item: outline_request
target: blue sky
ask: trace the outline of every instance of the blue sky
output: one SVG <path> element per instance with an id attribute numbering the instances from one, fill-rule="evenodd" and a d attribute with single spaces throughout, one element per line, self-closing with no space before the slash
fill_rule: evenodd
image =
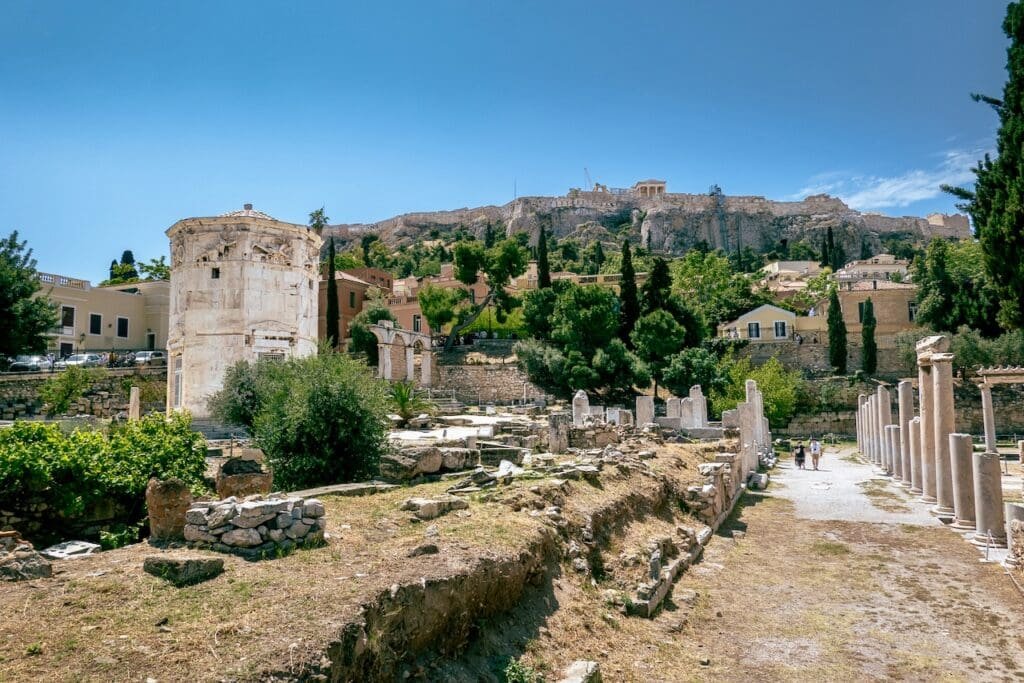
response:
<path id="1" fill-rule="evenodd" d="M 518 194 L 556 195 L 583 184 L 585 166 L 596 181 L 619 187 L 648 176 L 667 179 L 670 191 L 703 192 L 715 182 L 728 194 L 755 194 L 783 200 L 826 191 L 861 209 L 905 216 L 953 210 L 953 201 L 937 192 L 938 183 L 970 181 L 969 167 L 995 142 L 996 114 L 968 97 L 972 91 L 999 95 L 1005 76 L 1004 2 L 935 0 L 820 2 L 675 0 L 646 2 L 463 1 L 366 3 L 270 2 L 54 2 L 6 0 L 0 5 L 0 233 L 18 229 L 34 249 L 41 270 L 100 280 L 110 260 L 129 247 L 141 261 L 168 252 L 164 230 L 180 217 L 221 214 L 248 202 L 280 219 L 304 223 L 310 210 L 324 205 L 333 222 L 366 222 L 405 212 L 505 203 Z"/>

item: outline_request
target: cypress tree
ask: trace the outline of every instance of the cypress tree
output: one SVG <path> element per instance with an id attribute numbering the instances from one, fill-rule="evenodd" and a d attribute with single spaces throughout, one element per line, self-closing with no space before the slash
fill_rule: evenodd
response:
<path id="1" fill-rule="evenodd" d="M 877 346 L 875 337 L 876 319 L 873 310 L 873 302 L 869 297 L 864 303 L 863 309 L 862 332 L 862 368 L 865 374 L 871 375 L 875 373 L 877 369 Z"/>
<path id="2" fill-rule="evenodd" d="M 846 374 L 847 360 L 847 333 L 836 288 L 832 287 L 829 297 L 829 307 L 827 319 L 827 324 L 829 344 L 829 360 L 835 374 L 840 375 Z"/>
<path id="3" fill-rule="evenodd" d="M 593 254 L 595 274 L 599 273 L 601 268 L 605 261 L 605 256 L 601 242 L 598 240 L 595 244 Z"/>
<path id="4" fill-rule="evenodd" d="M 660 257 L 655 257 L 648 277 L 642 289 L 641 313 L 646 315 L 660 309 L 667 308 L 671 292 L 672 280 L 667 261 Z"/>
<path id="5" fill-rule="evenodd" d="M 551 287 L 550 266 L 548 257 L 547 238 L 545 228 L 541 226 L 537 247 L 538 288 L 542 289 Z"/>
<path id="6" fill-rule="evenodd" d="M 819 263 L 820 267 L 825 267 L 829 265 L 830 261 L 830 257 L 828 245 L 827 237 L 823 236 L 822 240 L 821 251 L 821 255 Z"/>
<path id="7" fill-rule="evenodd" d="M 941 188 L 965 201 L 957 206 L 969 214 L 983 250 L 986 270 L 995 287 L 1000 306 L 998 322 L 1008 330 L 1024 327 L 1024 302 L 1021 294 L 1024 290 L 1024 202 L 1020 201 L 1024 193 L 1024 6 L 1019 2 L 1010 2 L 1002 27 L 1010 42 L 1007 52 L 1007 79 L 1001 99 L 972 93 L 973 99 L 990 105 L 998 113 L 1000 124 L 997 134 L 996 156 L 993 160 L 987 153 L 974 170 L 976 181 L 974 190 L 947 186 Z"/>
<path id="8" fill-rule="evenodd" d="M 326 312 L 326 337 L 331 348 L 336 348 L 340 342 L 340 315 L 336 277 L 335 246 L 333 237 L 330 238 L 328 252 L 328 274 Z"/>
<path id="9" fill-rule="evenodd" d="M 620 321 L 619 336 L 628 346 L 632 346 L 630 335 L 640 315 L 636 281 L 630 246 L 628 240 L 623 240 L 621 256 L 620 307 Z"/>

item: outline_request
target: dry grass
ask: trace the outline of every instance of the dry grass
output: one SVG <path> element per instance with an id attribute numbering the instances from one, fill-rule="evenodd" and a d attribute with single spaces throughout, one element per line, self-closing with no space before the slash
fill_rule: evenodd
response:
<path id="1" fill-rule="evenodd" d="M 907 505 L 908 499 L 890 487 L 888 480 L 883 479 L 871 479 L 857 484 L 874 507 L 889 512 L 910 512 L 911 508 Z"/>

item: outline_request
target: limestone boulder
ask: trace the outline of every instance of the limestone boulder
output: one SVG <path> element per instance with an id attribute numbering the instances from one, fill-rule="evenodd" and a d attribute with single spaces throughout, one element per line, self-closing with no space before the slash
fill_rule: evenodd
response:
<path id="1" fill-rule="evenodd" d="M 434 474 L 441 470 L 444 460 L 441 449 L 434 447 L 416 447 L 403 449 L 397 453 L 386 454 L 381 457 L 380 466 L 381 476 L 392 481 L 406 481 L 422 474 Z"/>
<path id="2" fill-rule="evenodd" d="M 151 478 L 148 482 L 145 495 L 149 522 L 151 540 L 157 541 L 183 540 L 187 514 L 193 502 L 193 496 L 187 484 L 176 478 L 165 480 Z"/>
<path id="3" fill-rule="evenodd" d="M 52 576 L 52 566 L 50 562 L 35 551 L 31 543 L 20 538 L 20 534 L 15 531 L 2 531 L 0 535 L 0 581 L 18 581 L 42 578 L 48 578 Z"/>

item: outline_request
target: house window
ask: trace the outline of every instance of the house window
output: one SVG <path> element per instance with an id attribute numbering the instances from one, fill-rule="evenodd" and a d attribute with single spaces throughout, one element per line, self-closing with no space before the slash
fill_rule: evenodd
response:
<path id="1" fill-rule="evenodd" d="M 353 292 L 349 292 L 349 304 L 350 308 L 355 308 L 356 306 L 356 296 L 354 290 Z"/>
<path id="2" fill-rule="evenodd" d="M 752 339 L 756 339 L 760 338 L 760 326 L 759 322 L 749 322 L 748 325 L 748 338 Z"/>
<path id="3" fill-rule="evenodd" d="M 211 279 L 219 279 L 220 275 L 220 271 L 219 267 L 214 267 L 212 268 L 211 269 Z"/>
<path id="4" fill-rule="evenodd" d="M 100 314 L 91 313 L 89 320 L 89 335 L 100 335 L 102 332 L 102 315 Z"/>
<path id="5" fill-rule="evenodd" d="M 774 332 L 775 338 L 779 339 L 783 339 L 787 337 L 787 323 L 784 321 L 774 321 Z"/>
<path id="6" fill-rule="evenodd" d="M 117 323 L 116 336 L 119 338 L 128 338 L 129 334 L 129 318 L 117 316 Z"/>
<path id="7" fill-rule="evenodd" d="M 61 325 L 65 328 L 73 328 L 75 324 L 75 308 L 70 306 L 61 306 Z M 64 332 L 67 334 L 73 334 L 73 330 L 72 332 Z"/>
<path id="8" fill-rule="evenodd" d="M 421 332 L 421 315 L 417 314 L 414 314 L 413 317 L 412 327 L 414 332 Z"/>
<path id="9" fill-rule="evenodd" d="M 908 304 L 908 318 L 909 322 L 915 322 L 918 306 L 916 301 L 909 301 Z"/>

